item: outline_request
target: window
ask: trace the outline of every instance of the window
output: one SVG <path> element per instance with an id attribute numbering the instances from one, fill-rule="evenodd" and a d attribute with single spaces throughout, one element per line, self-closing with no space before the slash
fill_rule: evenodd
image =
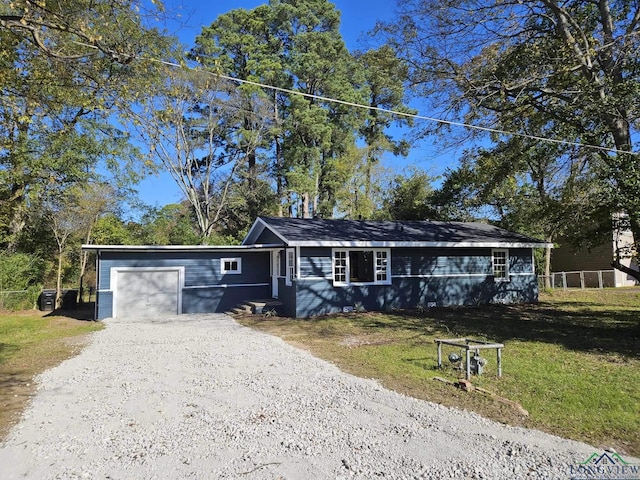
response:
<path id="1" fill-rule="evenodd" d="M 334 254 L 334 281 L 344 283 L 346 282 L 346 274 L 347 268 L 346 251 L 336 251 Z"/>
<path id="2" fill-rule="evenodd" d="M 296 277 L 296 258 L 294 249 L 287 249 L 286 252 L 286 266 L 285 264 L 286 272 L 285 283 L 287 286 L 291 286 Z"/>
<path id="3" fill-rule="evenodd" d="M 237 257 L 235 258 L 221 258 L 221 274 L 241 274 L 241 258 Z"/>
<path id="4" fill-rule="evenodd" d="M 388 276 L 388 269 L 387 267 L 388 263 L 387 259 L 388 259 L 387 251 L 376 251 L 376 267 L 375 265 L 376 273 L 376 281 L 386 283 Z"/>
<path id="5" fill-rule="evenodd" d="M 389 250 L 376 250 L 355 249 L 351 250 L 333 250 L 333 279 L 335 284 L 390 284 L 390 279 Z"/>
<path id="6" fill-rule="evenodd" d="M 353 250 L 349 252 L 349 273 L 350 271 L 349 280 L 353 283 L 370 283 L 374 281 L 373 252 L 371 251 L 365 251 Z"/>
<path id="7" fill-rule="evenodd" d="M 494 281 L 509 281 L 508 262 L 508 250 L 492 250 L 492 262 Z"/>

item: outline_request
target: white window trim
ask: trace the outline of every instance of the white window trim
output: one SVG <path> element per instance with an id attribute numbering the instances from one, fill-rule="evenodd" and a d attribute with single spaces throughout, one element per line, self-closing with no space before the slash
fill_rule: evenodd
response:
<path id="1" fill-rule="evenodd" d="M 492 249 L 491 254 L 491 258 L 492 274 L 495 282 L 509 282 L 510 280 L 509 264 L 510 262 L 509 249 Z M 505 253 L 505 277 L 496 277 L 495 272 L 495 253 Z"/>
<path id="2" fill-rule="evenodd" d="M 331 255 L 332 261 L 332 273 L 331 277 L 333 281 L 334 286 L 363 285 L 392 285 L 391 266 L 391 249 L 371 248 L 334 248 Z M 350 282 L 350 257 L 348 253 L 352 251 L 372 251 L 374 263 L 373 268 L 374 282 Z M 346 252 L 346 281 L 339 281 L 335 280 L 335 252 Z M 382 281 L 375 280 L 378 272 L 376 259 L 377 259 L 377 252 L 386 252 L 386 280 Z"/>
<path id="3" fill-rule="evenodd" d="M 220 259 L 220 270 L 222 275 L 231 274 L 242 274 L 242 257 L 225 257 Z M 229 270 L 225 269 L 225 262 L 237 262 L 237 269 L 231 270 L 230 268 Z"/>
<path id="4" fill-rule="evenodd" d="M 285 251 L 285 286 L 291 286 L 295 280 L 297 276 L 297 260 L 296 249 L 292 248 L 287 248 Z"/>

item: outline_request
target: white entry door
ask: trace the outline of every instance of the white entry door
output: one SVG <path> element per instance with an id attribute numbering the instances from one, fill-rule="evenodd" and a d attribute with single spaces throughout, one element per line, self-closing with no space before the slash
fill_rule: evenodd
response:
<path id="1" fill-rule="evenodd" d="M 182 273 L 181 268 L 134 268 L 112 269 L 112 287 L 114 291 L 114 317 L 141 317 L 174 315 L 181 313 L 181 283 Z"/>
<path id="2" fill-rule="evenodd" d="M 279 292 L 278 283 L 278 279 L 280 275 L 281 265 L 281 259 L 282 251 L 272 251 L 271 254 L 272 263 L 271 272 L 272 294 L 272 298 L 277 299 Z"/>

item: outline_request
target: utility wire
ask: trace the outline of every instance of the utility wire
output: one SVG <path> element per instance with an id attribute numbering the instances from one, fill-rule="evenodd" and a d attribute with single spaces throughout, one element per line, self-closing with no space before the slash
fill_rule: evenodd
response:
<path id="1" fill-rule="evenodd" d="M 640 153 L 596 145 L 544 137 L 494 128 L 441 119 L 427 116 L 360 104 L 324 96 L 306 93 L 253 81 L 241 79 L 197 68 L 186 66 L 190 70 L 206 74 L 241 84 L 245 84 L 289 94 L 368 110 L 373 110 L 394 115 L 400 117 L 410 118 L 438 123 L 445 125 L 461 127 L 486 132 L 515 136 L 528 139 L 557 144 L 585 148 L 619 154 L 640 155 Z M 185 66 L 177 63 L 164 60 L 145 57 L 139 57 L 139 59 L 172 67 L 185 68 Z M 79 42 L 73 42 L 83 46 L 97 49 L 97 47 Z"/>

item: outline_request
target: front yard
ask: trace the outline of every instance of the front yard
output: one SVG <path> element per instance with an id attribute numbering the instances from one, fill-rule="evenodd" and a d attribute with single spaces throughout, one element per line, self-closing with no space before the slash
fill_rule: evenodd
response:
<path id="1" fill-rule="evenodd" d="M 597 290 L 557 292 L 542 295 L 539 305 L 439 308 L 423 311 L 401 311 L 388 314 L 360 313 L 322 317 L 309 320 L 295 320 L 273 317 L 249 316 L 239 319 L 243 324 L 280 336 L 290 343 L 332 362 L 354 375 L 377 378 L 387 387 L 415 397 L 474 411 L 500 422 L 539 429 L 565 437 L 588 442 L 600 448 L 612 447 L 622 453 L 640 456 L 640 289 Z M 71 356 L 84 344 L 86 333 L 102 328 L 102 324 L 33 312 L 19 314 L 0 314 L 0 439 L 7 433 L 34 391 L 33 376 Z M 433 379 L 438 376 L 453 381 L 465 375 L 447 362 L 448 353 L 461 353 L 457 347 L 443 347 L 445 369 L 438 370 L 435 338 L 467 337 L 504 343 L 502 378 L 497 378 L 495 350 L 480 352 L 489 362 L 483 375 L 471 377 L 474 384 L 510 401 L 475 392 L 467 392 Z M 514 401 L 527 411 L 525 416 Z"/>
<path id="2" fill-rule="evenodd" d="M 56 366 L 64 360 L 76 354 L 86 342 L 86 334 L 101 329 L 102 324 L 49 314 L 37 311 L 26 311 L 15 313 L 0 313 L 0 442 L 8 432 L 11 426 L 19 420 L 22 411 L 35 391 L 34 376 L 43 371 Z"/>
<path id="3" fill-rule="evenodd" d="M 640 333 L 640 289 L 577 290 L 542 294 L 538 305 L 446 308 L 388 313 L 360 313 L 328 316 L 307 320 L 295 320 L 272 317 L 245 317 L 238 320 L 245 325 L 277 335 L 294 345 L 304 348 L 355 375 L 379 379 L 386 387 L 412 396 L 454 407 L 467 409 L 501 422 L 539 429 L 561 436 L 591 443 L 600 448 L 610 447 L 627 454 L 640 455 L 640 358 L 638 354 Z M 441 376 L 454 382 L 465 375 L 446 360 L 449 353 L 460 353 L 460 348 L 443 346 L 444 370 L 437 369 L 437 352 L 435 338 L 465 337 L 504 343 L 502 379 L 497 377 L 495 350 L 480 351 L 489 362 L 482 376 L 472 376 L 472 383 L 520 405 L 529 413 L 525 416 L 514 403 L 476 392 L 467 392 L 433 379 Z"/>

